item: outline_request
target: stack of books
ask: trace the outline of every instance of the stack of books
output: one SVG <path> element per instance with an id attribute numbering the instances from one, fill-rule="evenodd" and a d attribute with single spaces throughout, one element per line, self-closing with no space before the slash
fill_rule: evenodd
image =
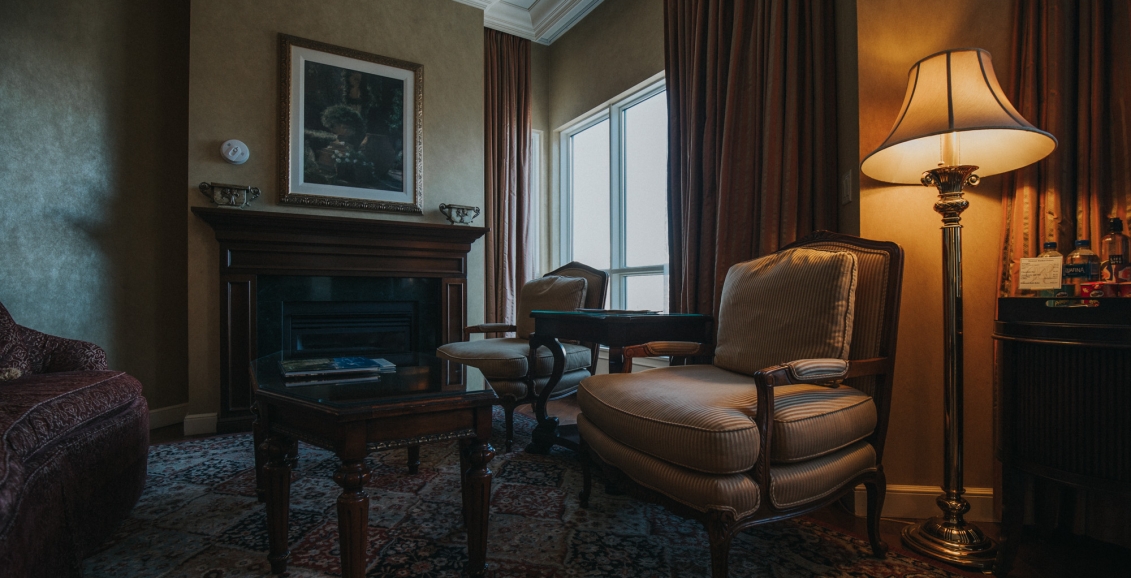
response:
<path id="1" fill-rule="evenodd" d="M 343 384 L 378 380 L 381 373 L 396 373 L 396 365 L 383 358 L 349 357 L 338 357 L 334 358 L 317 358 L 284 360 L 279 363 L 284 382 L 288 386 Z"/>

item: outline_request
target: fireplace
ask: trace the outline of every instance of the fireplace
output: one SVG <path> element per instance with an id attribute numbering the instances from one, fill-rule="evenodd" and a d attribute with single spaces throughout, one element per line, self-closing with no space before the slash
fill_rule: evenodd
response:
<path id="1" fill-rule="evenodd" d="M 312 351 L 350 343 L 366 354 L 406 347 L 411 351 L 432 351 L 439 345 L 461 339 L 466 320 L 467 256 L 473 242 L 486 233 L 486 228 L 279 212 L 196 207 L 191 211 L 214 229 L 219 248 L 220 306 L 220 408 L 217 427 L 220 432 L 250 430 L 253 396 L 248 369 L 252 360 L 277 351 Z"/>

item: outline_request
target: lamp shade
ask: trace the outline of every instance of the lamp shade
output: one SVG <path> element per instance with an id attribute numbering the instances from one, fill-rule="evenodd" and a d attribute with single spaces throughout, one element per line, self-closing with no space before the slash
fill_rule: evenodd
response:
<path id="1" fill-rule="evenodd" d="M 996 78 L 989 53 L 982 49 L 969 48 L 944 51 L 922 59 L 910 68 L 905 99 L 892 131 L 881 145 L 863 160 L 861 171 L 877 180 L 895 183 L 919 183 L 923 172 L 942 166 L 975 165 L 981 177 L 1011 171 L 1042 159 L 1056 148 L 1056 140 L 1052 135 L 1036 128 L 1022 117 L 1009 102 Z"/>

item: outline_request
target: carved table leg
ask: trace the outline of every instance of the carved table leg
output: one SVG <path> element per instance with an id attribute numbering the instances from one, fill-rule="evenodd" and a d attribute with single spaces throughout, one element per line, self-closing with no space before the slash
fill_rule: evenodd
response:
<path id="1" fill-rule="evenodd" d="M 420 460 L 420 445 L 412 445 L 407 448 L 407 455 L 408 453 L 407 462 L 408 472 L 411 476 L 417 474 L 419 470 Z"/>
<path id="2" fill-rule="evenodd" d="M 272 435 L 264 443 L 261 450 L 266 454 L 267 462 L 264 466 L 263 476 L 266 484 L 266 503 L 267 525 L 270 546 L 268 558 L 273 574 L 285 573 L 289 557 L 288 540 L 289 512 L 289 499 L 291 468 L 287 460 L 287 451 L 291 446 L 291 441 L 285 437 Z"/>
<path id="3" fill-rule="evenodd" d="M 549 380 L 538 395 L 533 404 L 538 424 L 531 434 L 532 441 L 525 449 L 528 453 L 547 454 L 553 445 L 558 442 L 558 418 L 547 416 L 547 405 L 554 389 L 560 381 L 564 373 L 565 361 L 566 356 L 564 348 L 559 341 L 553 338 L 542 338 L 533 333 L 529 339 L 530 346 L 529 367 L 533 368 L 537 366 L 537 357 L 536 353 L 539 347 L 546 346 L 552 354 L 554 359 L 552 371 Z M 533 388 L 533 379 L 527 378 L 529 388 Z"/>
<path id="4" fill-rule="evenodd" d="M 467 570 L 469 576 L 476 578 L 485 576 L 487 571 L 486 554 L 492 473 L 487 464 L 495 457 L 495 450 L 486 441 L 476 441 L 467 448 L 467 459 L 469 466 L 463 476 L 463 497 L 467 523 L 469 560 Z"/>
<path id="5" fill-rule="evenodd" d="M 610 374 L 619 373 L 623 372 L 624 362 L 625 359 L 623 354 L 624 348 L 615 346 L 609 346 L 608 351 L 608 370 Z"/>
<path id="6" fill-rule="evenodd" d="M 363 578 L 366 570 L 369 497 L 363 486 L 369 481 L 370 475 L 363 459 L 355 460 L 342 459 L 342 464 L 334 475 L 334 480 L 343 490 L 337 501 L 341 565 L 343 578 Z"/>

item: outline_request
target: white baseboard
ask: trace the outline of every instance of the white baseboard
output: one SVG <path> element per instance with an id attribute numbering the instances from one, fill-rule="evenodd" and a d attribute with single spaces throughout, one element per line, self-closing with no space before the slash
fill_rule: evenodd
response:
<path id="1" fill-rule="evenodd" d="M 216 433 L 217 423 L 217 413 L 206 413 L 204 414 L 196 414 L 186 415 L 183 420 L 185 436 L 212 434 Z"/>
<path id="2" fill-rule="evenodd" d="M 910 518 L 921 519 L 939 515 L 941 513 L 935 501 L 938 496 L 942 494 L 942 490 L 936 486 L 896 485 L 890 484 L 887 487 L 882 516 L 892 518 Z M 994 521 L 993 488 L 965 488 L 964 498 L 969 502 L 971 509 L 965 516 L 965 520 L 983 522 Z M 857 516 L 865 516 L 867 500 L 865 488 L 861 485 L 855 489 L 855 512 Z"/>
<path id="3" fill-rule="evenodd" d="M 149 426 L 150 430 L 181 423 L 185 417 L 187 409 L 187 404 L 180 404 L 161 408 L 149 410 Z"/>

